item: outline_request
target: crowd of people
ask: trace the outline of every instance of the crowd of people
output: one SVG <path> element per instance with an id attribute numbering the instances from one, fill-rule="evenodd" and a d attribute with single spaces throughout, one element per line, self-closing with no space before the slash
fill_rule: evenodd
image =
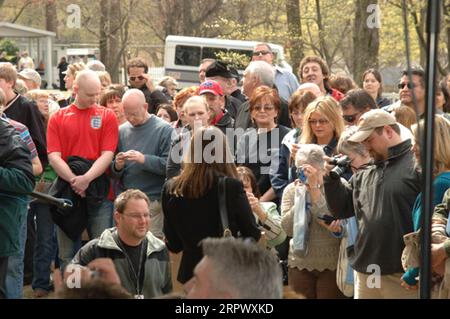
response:
<path id="1" fill-rule="evenodd" d="M 17 68 L 8 62 L 0 62 L 0 161 L 0 298 L 23 298 L 23 284 L 31 284 L 35 297 L 46 297 L 54 288 L 60 298 L 282 298 L 288 289 L 301 298 L 418 298 L 419 264 L 405 262 L 409 237 L 421 228 L 421 175 L 420 150 L 425 108 L 425 72 L 419 68 L 399 74 L 399 100 L 394 102 L 384 98 L 382 77 L 376 69 L 369 68 L 363 75 L 361 89 L 349 76 L 333 75 L 322 58 L 308 55 L 299 63 L 298 76 L 276 65 L 270 45 L 261 42 L 254 47 L 253 58 L 241 76 L 229 63 L 208 58 L 199 65 L 199 85 L 180 89 L 175 78 L 165 77 L 156 85 L 148 73 L 148 64 L 140 57 L 127 61 L 128 86 L 113 83 L 104 65 L 97 60 L 87 64 L 60 62 L 58 67 L 66 95 L 52 94 L 40 89 L 41 77 L 32 67 Z M 450 242 L 447 223 L 450 192 L 450 79 L 450 75 L 437 82 L 434 171 L 433 262 L 433 283 L 436 295 L 448 289 Z M 71 208 L 28 196 L 33 190 L 70 201 Z M 79 269 L 81 284 L 74 288 L 66 280 Z M 174 288 L 184 284 L 184 292 Z"/>

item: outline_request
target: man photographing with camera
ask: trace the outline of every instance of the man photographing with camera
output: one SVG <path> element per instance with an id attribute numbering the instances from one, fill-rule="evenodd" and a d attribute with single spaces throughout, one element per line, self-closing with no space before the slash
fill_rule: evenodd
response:
<path id="1" fill-rule="evenodd" d="M 359 121 L 357 130 L 347 141 L 354 143 L 362 143 L 374 160 L 373 164 L 355 173 L 348 183 L 343 182 L 337 174 L 330 174 L 324 178 L 324 186 L 327 204 L 334 216 L 340 219 L 355 216 L 357 221 L 359 231 L 355 240 L 354 253 L 350 258 L 351 265 L 355 271 L 355 298 L 363 299 L 368 298 L 417 298 L 417 292 L 404 290 L 400 285 L 400 278 L 403 272 L 401 264 L 401 255 L 404 247 L 403 236 L 413 230 L 411 211 L 416 197 L 420 190 L 420 176 L 416 169 L 414 158 L 411 148 L 411 139 L 403 140 L 394 116 L 382 110 L 372 110 L 362 115 Z M 333 165 L 327 165 L 328 172 L 332 169 Z"/>

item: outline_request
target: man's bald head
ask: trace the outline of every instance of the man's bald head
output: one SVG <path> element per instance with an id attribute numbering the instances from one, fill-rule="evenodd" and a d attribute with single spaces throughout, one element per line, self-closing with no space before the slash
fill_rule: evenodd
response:
<path id="1" fill-rule="evenodd" d="M 125 116 L 127 120 L 131 125 L 136 126 L 142 125 L 146 122 L 149 117 L 149 115 L 147 111 L 148 107 L 145 97 L 142 91 L 138 89 L 131 89 L 126 91 L 122 98 L 123 107 Z"/>
<path id="2" fill-rule="evenodd" d="M 83 88 L 83 89 L 90 86 L 95 86 L 97 85 L 101 87 L 101 83 L 99 77 L 97 73 L 91 70 L 85 70 L 78 72 L 76 77 L 75 80 L 75 85 L 79 88 Z"/>
<path id="3" fill-rule="evenodd" d="M 131 102 L 140 104 L 141 105 L 145 104 L 146 102 L 145 96 L 141 90 L 137 89 L 130 89 L 126 91 L 122 98 L 122 100 L 123 104 Z"/>
<path id="4" fill-rule="evenodd" d="M 83 70 L 77 74 L 73 88 L 76 98 L 75 103 L 78 108 L 83 109 L 87 108 L 94 104 L 98 102 L 100 96 L 101 90 L 101 83 L 99 78 L 96 72 L 89 70 Z"/>

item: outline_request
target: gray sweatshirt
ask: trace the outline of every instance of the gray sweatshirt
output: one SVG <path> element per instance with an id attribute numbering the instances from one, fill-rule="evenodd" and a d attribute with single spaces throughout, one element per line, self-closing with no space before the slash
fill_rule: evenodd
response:
<path id="1" fill-rule="evenodd" d="M 156 116 L 152 115 L 143 125 L 133 127 L 128 121 L 119 127 L 119 140 L 117 152 L 125 152 L 131 150 L 135 150 L 144 154 L 145 158 L 144 164 L 134 162 L 126 161 L 125 166 L 122 170 L 118 171 L 114 168 L 115 160 L 111 166 L 111 176 L 119 180 L 118 193 L 122 192 L 127 189 L 134 188 L 141 190 L 152 200 L 160 200 L 161 192 L 165 179 L 167 159 L 171 143 L 171 137 L 173 129 L 170 125 Z"/>

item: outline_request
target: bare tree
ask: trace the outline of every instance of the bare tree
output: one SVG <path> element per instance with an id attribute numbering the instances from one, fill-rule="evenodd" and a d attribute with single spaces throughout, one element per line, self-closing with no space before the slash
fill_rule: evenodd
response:
<path id="1" fill-rule="evenodd" d="M 204 36 L 208 35 L 209 30 L 203 28 L 203 24 L 211 20 L 218 14 L 224 0 L 196 0 L 194 6 L 192 1 L 178 0 L 154 0 L 148 5 L 142 7 L 139 18 L 139 22 L 146 26 L 150 27 L 160 40 L 164 41 L 167 35 L 173 34 L 191 36 Z"/>
<path id="2" fill-rule="evenodd" d="M 424 66 L 426 61 L 426 47 L 427 49 L 426 41 L 425 28 L 427 13 L 427 7 L 428 1 L 422 0 L 408 0 L 407 3 L 406 8 L 409 15 L 412 19 L 415 32 L 417 36 L 419 42 L 420 52 L 420 65 Z M 447 1 L 443 4 L 444 14 L 447 18 L 444 21 L 447 31 L 448 29 L 449 13 L 450 5 L 449 1 Z M 438 70 L 441 74 L 445 74 L 445 66 L 443 66 L 441 61 L 437 58 L 437 66 Z M 388 3 L 398 8 L 402 8 L 401 2 L 397 0 L 387 0 Z M 449 63 L 447 58 L 447 68 L 449 68 L 448 63 Z M 450 46 L 446 49 L 450 50 Z"/>
<path id="3" fill-rule="evenodd" d="M 288 46 L 294 72 L 298 69 L 300 62 L 304 56 L 304 52 L 302 35 L 301 24 L 300 11 L 300 7 L 299 0 L 286 0 L 286 7 L 288 30 Z"/>
<path id="4" fill-rule="evenodd" d="M 377 5 L 377 0 L 360 0 L 355 2 L 355 16 L 353 34 L 353 79 L 362 87 L 362 75 L 365 69 L 372 67 L 374 68 L 378 68 L 379 38 L 379 28 L 375 25 L 370 25 L 369 14 L 367 9 L 369 5 Z"/>
<path id="5" fill-rule="evenodd" d="M 57 35 L 57 11 L 56 4 L 55 0 L 47 0 L 46 3 L 45 7 L 46 25 L 46 30 L 48 31 L 55 32 Z"/>

